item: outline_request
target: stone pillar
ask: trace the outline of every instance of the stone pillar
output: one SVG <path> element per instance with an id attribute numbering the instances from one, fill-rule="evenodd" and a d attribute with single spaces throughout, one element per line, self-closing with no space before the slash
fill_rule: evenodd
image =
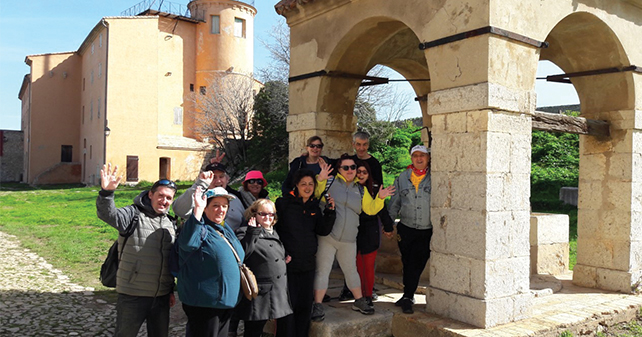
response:
<path id="1" fill-rule="evenodd" d="M 578 285 L 628 293 L 640 291 L 642 272 L 642 111 L 632 110 L 599 113 L 582 115 L 587 118 L 608 120 L 611 124 L 611 139 L 600 140 L 592 136 L 580 136 L 580 164 L 577 257 L 577 263 L 574 268 L 573 282 Z"/>
<path id="2" fill-rule="evenodd" d="M 533 88 L 534 73 L 537 66 L 537 55 L 532 47 L 490 36 L 482 36 L 428 50 L 433 90 L 428 97 L 428 112 L 432 117 L 432 211 L 433 235 L 431 243 L 430 282 L 426 297 L 427 311 L 485 328 L 521 319 L 527 317 L 532 296 L 529 291 L 530 257 L 529 237 L 530 219 L 530 181 L 532 113 L 535 102 Z"/>

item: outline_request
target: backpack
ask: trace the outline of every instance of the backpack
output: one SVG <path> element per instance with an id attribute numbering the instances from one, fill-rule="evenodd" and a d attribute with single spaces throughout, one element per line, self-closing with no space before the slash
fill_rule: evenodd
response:
<path id="1" fill-rule="evenodd" d="M 120 234 L 120 236 L 124 237 L 123 248 L 118 255 L 118 239 L 113 243 L 109 250 L 106 258 L 101 267 L 100 274 L 100 280 L 103 285 L 107 287 L 114 288 L 116 287 L 116 281 L 119 262 L 122 256 L 123 251 L 129 236 L 131 236 L 138 225 L 140 212 L 138 207 L 134 206 L 135 214 L 125 232 Z"/>
<path id="2" fill-rule="evenodd" d="M 174 277 L 178 277 L 181 268 L 194 253 L 201 250 L 200 247 L 192 252 L 186 257 L 182 263 L 180 262 L 178 241 L 181 233 L 182 233 L 182 227 L 178 229 L 178 231 L 174 244 L 171 250 L 169 255 L 168 262 L 169 269 L 171 273 Z M 205 226 L 201 226 L 201 244 L 204 240 L 207 235 L 207 230 Z"/>

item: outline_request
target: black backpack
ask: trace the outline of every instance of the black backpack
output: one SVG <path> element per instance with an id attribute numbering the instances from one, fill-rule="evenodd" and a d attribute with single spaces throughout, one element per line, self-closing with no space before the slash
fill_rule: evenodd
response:
<path id="1" fill-rule="evenodd" d="M 123 248 L 120 254 L 118 254 L 118 239 L 113 243 L 109 250 L 106 258 L 101 267 L 100 274 L 100 281 L 105 287 L 115 288 L 116 286 L 117 273 L 120 259 L 129 236 L 131 236 L 138 225 L 140 211 L 134 204 L 135 214 L 131 221 L 130 225 L 127 228 L 125 233 L 121 233 L 120 236 L 124 237 Z"/>

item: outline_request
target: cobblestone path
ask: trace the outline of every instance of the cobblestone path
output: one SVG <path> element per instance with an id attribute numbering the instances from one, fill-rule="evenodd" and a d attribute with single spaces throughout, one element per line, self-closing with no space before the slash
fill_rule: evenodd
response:
<path id="1" fill-rule="evenodd" d="M 113 336 L 116 314 L 115 305 L 98 298 L 94 295 L 93 288 L 88 288 L 71 283 L 65 275 L 36 254 L 22 247 L 16 237 L 0 232 L 0 336 Z M 172 310 L 171 317 L 170 336 L 185 336 L 185 319 L 179 303 Z M 139 336 L 147 336 L 144 323 Z"/>

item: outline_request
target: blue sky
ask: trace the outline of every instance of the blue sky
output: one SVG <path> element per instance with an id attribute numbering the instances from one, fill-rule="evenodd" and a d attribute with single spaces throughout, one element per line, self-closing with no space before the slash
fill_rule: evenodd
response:
<path id="1" fill-rule="evenodd" d="M 26 55 L 60 52 L 76 51 L 91 29 L 105 16 L 119 16 L 121 12 L 137 4 L 140 0 L 65 0 L 61 1 L 43 0 L 34 0 L 18 1 L 0 0 L 0 129 L 20 130 L 20 102 L 18 94 L 24 75 L 29 72 L 29 68 L 24 62 Z M 265 67 L 269 60 L 269 56 L 258 39 L 267 40 L 271 27 L 284 18 L 276 14 L 273 7 L 279 0 L 254 0 L 258 13 L 255 19 L 255 48 L 254 63 L 255 69 Z M 552 86 L 538 82 L 538 106 L 565 104 L 577 104 L 577 97 L 572 85 L 556 84 Z M 558 69 L 540 66 L 539 76 L 562 73 Z M 421 115 L 417 103 L 413 102 L 410 110 L 404 117 L 412 117 Z M 410 85 L 402 83 L 398 85 L 409 91 Z M 188 0 L 173 0 L 174 3 L 186 4 Z"/>

